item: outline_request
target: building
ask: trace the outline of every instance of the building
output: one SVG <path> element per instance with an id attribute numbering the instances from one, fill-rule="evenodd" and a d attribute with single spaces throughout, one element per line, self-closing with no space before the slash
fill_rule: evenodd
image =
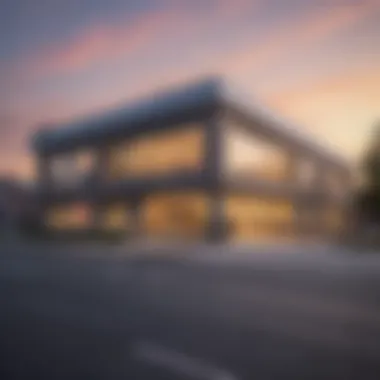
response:
<path id="1" fill-rule="evenodd" d="M 141 236 L 158 238 L 231 240 L 316 238 L 333 235 L 342 223 L 342 209 L 345 195 L 350 184 L 350 171 L 347 163 L 336 155 L 297 133 L 269 111 L 256 104 L 246 104 L 247 100 L 218 79 L 211 78 L 154 95 L 147 99 L 102 115 L 98 115 L 47 130 L 41 130 L 34 136 L 33 145 L 37 160 L 38 190 L 45 222 L 53 230 L 68 230 L 124 231 L 130 236 Z"/>

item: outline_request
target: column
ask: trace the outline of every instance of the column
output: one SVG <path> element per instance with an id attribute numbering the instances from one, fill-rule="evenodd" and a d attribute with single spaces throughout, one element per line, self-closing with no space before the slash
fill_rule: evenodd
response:
<path id="1" fill-rule="evenodd" d="M 103 221 L 105 209 L 106 205 L 101 203 L 102 193 L 104 186 L 107 180 L 107 176 L 109 161 L 109 152 L 108 147 L 99 147 L 96 156 L 91 183 L 89 190 L 91 199 L 93 204 L 93 222 L 92 222 L 94 230 L 101 230 L 103 227 Z"/>
<path id="2" fill-rule="evenodd" d="M 131 222 L 132 226 L 131 227 L 131 237 L 136 238 L 138 238 L 142 236 L 144 231 L 143 230 L 143 211 L 142 207 L 143 203 L 143 199 L 142 197 L 138 197 L 132 199 L 127 211 L 128 212 L 130 212 Z"/>
<path id="3" fill-rule="evenodd" d="M 206 172 L 208 183 L 208 209 L 209 221 L 206 233 L 206 239 L 213 241 L 220 241 L 227 238 L 227 222 L 224 207 L 224 202 L 222 162 L 223 148 L 222 122 L 220 115 L 216 115 L 207 122 L 206 129 Z"/>
<path id="4" fill-rule="evenodd" d="M 304 203 L 298 192 L 301 192 L 303 184 L 301 180 L 299 171 L 300 169 L 300 158 L 297 154 L 289 151 L 286 160 L 286 183 L 290 185 L 294 186 L 295 193 L 291 201 L 293 205 L 294 218 L 292 227 L 294 236 L 297 237 L 304 235 Z"/>
<path id="5" fill-rule="evenodd" d="M 50 157 L 44 155 L 41 155 L 37 156 L 37 177 L 38 187 L 41 189 L 46 190 L 51 186 L 52 182 L 52 176 L 50 164 Z"/>
<path id="6" fill-rule="evenodd" d="M 326 235 L 326 216 L 328 204 L 329 191 L 328 186 L 328 168 L 323 164 L 315 161 L 315 174 L 314 179 L 311 185 L 311 190 L 314 194 L 313 195 L 313 200 L 311 212 L 313 216 L 312 228 L 313 236 L 320 237 Z"/>
<path id="7" fill-rule="evenodd" d="M 108 177 L 109 168 L 110 160 L 110 155 L 109 148 L 107 147 L 101 147 L 98 149 L 95 170 L 95 181 L 98 187 L 101 186 L 107 181 Z"/>

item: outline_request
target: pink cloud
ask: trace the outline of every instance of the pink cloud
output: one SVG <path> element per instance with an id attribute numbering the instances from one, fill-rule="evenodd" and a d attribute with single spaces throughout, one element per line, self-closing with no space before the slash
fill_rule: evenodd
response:
<path id="1" fill-rule="evenodd" d="M 316 78 L 302 84 L 292 86 L 285 90 L 279 91 L 267 97 L 266 101 L 268 105 L 279 113 L 296 122 L 313 133 L 320 136 L 326 143 L 331 142 L 349 157 L 356 158 L 362 151 L 366 139 L 373 122 L 380 118 L 379 108 L 380 100 L 380 73 L 376 64 L 368 65 L 368 64 L 345 70 L 338 75 L 334 75 Z"/>
<path id="2" fill-rule="evenodd" d="M 264 67 L 278 59 L 287 55 L 294 47 L 299 48 L 307 47 L 320 42 L 328 38 L 332 38 L 337 34 L 363 20 L 379 7 L 379 3 L 376 1 L 363 2 L 361 6 L 348 6 L 334 7 L 328 13 L 324 7 L 320 12 L 314 12 L 300 21 L 275 30 L 262 41 L 261 45 L 237 55 L 223 63 L 223 70 L 233 71 L 256 70 Z"/>
<path id="3" fill-rule="evenodd" d="M 332 97 L 344 99 L 349 97 L 362 100 L 368 107 L 377 108 L 380 103 L 380 73 L 377 65 L 370 66 L 364 65 L 343 72 L 339 75 L 324 77 L 312 80 L 299 86 L 295 86 L 284 91 L 275 93 L 268 97 L 271 104 L 277 108 L 289 109 L 294 108 L 294 104 L 310 104 L 317 100 Z"/>
<path id="4" fill-rule="evenodd" d="M 166 32 L 179 15 L 176 11 L 166 11 L 164 12 L 157 12 L 146 15 L 132 24 L 123 24 L 113 25 L 103 24 L 95 25 L 85 30 L 79 35 L 72 40 L 61 42 L 51 48 L 45 48 L 40 55 L 35 58 L 32 64 L 32 70 L 35 74 L 58 73 L 71 72 L 83 69 L 89 66 L 116 59 L 126 54 L 132 54 L 152 42 L 158 36 Z"/>
<path id="5" fill-rule="evenodd" d="M 252 1 L 248 0 L 221 0 L 214 3 L 212 9 L 202 13 L 194 9 L 188 9 L 181 3 L 173 3 L 172 7 L 159 11 L 152 12 L 144 15 L 133 23 L 103 24 L 93 25 L 72 39 L 59 42 L 50 47 L 45 47 L 27 62 L 26 76 L 39 77 L 54 74 L 70 73 L 86 69 L 92 66 L 120 59 L 153 45 L 156 40 L 161 43 L 165 39 L 177 34 L 196 33 L 208 26 L 216 19 L 222 22 L 232 19 L 256 4 L 259 0 Z"/>
<path id="6" fill-rule="evenodd" d="M 218 0 L 217 3 L 217 12 L 219 16 L 223 16 L 229 18 L 233 18 L 233 17 L 242 15 L 245 12 L 253 8 L 257 8 L 258 6 L 262 5 L 266 2 L 262 0 Z"/>

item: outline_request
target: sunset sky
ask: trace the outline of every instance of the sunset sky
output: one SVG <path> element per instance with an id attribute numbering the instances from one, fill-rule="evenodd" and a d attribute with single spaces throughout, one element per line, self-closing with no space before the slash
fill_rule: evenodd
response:
<path id="1" fill-rule="evenodd" d="M 111 107 L 149 93 L 150 90 L 185 82 L 199 75 L 220 74 L 298 125 L 313 136 L 350 159 L 356 158 L 367 138 L 373 122 L 380 117 L 380 0 L 99 0 L 2 0 L 0 9 L 0 173 L 12 173 L 29 179 L 32 172 L 32 162 L 27 140 L 38 124 L 66 120 Z"/>

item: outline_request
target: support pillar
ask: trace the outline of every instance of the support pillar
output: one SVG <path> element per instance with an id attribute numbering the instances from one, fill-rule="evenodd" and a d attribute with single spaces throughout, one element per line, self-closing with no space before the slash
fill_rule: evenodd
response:
<path id="1" fill-rule="evenodd" d="M 315 175 L 312 182 L 311 187 L 311 191 L 314 192 L 312 206 L 310 211 L 313 216 L 311 226 L 313 236 L 319 237 L 323 237 L 327 234 L 326 223 L 326 216 L 328 204 L 329 191 L 328 186 L 328 177 L 327 179 L 328 172 L 327 168 L 322 164 L 315 162 Z"/>
<path id="2" fill-rule="evenodd" d="M 209 220 L 206 232 L 206 240 L 219 241 L 227 239 L 227 222 L 225 212 L 223 185 L 223 134 L 222 115 L 218 114 L 209 119 L 205 129 L 206 131 L 206 152 L 205 173 L 208 193 L 207 198 Z"/>
<path id="3" fill-rule="evenodd" d="M 93 203 L 92 210 L 93 210 L 92 217 L 92 229 L 96 231 L 100 231 L 103 229 L 104 223 L 104 205 L 97 203 Z"/>
<path id="4" fill-rule="evenodd" d="M 90 182 L 90 186 L 89 190 L 92 201 L 93 212 L 92 225 L 93 230 L 101 230 L 103 226 L 105 207 L 101 202 L 102 195 L 101 195 L 103 187 L 107 180 L 108 175 L 109 157 L 109 151 L 107 147 L 100 147 L 97 152 L 93 172 L 92 178 Z"/>
<path id="5" fill-rule="evenodd" d="M 225 205 L 223 194 L 220 192 L 216 193 L 211 193 L 208 199 L 208 203 L 209 209 L 208 208 L 209 220 L 209 224 L 207 234 L 207 239 L 216 242 L 222 241 L 228 239 L 228 221 L 226 220 Z"/>
<path id="6" fill-rule="evenodd" d="M 142 209 L 143 199 L 139 197 L 140 198 L 134 198 L 128 208 L 128 212 L 130 213 L 131 221 L 131 237 L 135 238 L 139 238 L 140 237 L 144 234 L 143 219 L 143 211 Z"/>
<path id="7" fill-rule="evenodd" d="M 52 184 L 52 174 L 51 170 L 50 159 L 48 156 L 41 155 L 37 157 L 37 180 L 38 186 L 40 190 L 45 190 L 49 189 Z"/>
<path id="8" fill-rule="evenodd" d="M 292 199 L 293 207 L 293 214 L 294 212 L 293 221 L 292 232 L 295 238 L 305 236 L 304 225 L 304 220 L 305 216 L 304 209 L 304 203 L 302 198 L 300 194 L 296 194 Z M 298 190 L 302 186 L 301 182 L 300 173 L 300 159 L 298 155 L 292 152 L 289 152 L 287 158 L 286 177 L 286 181 L 289 185 L 293 185 Z"/>

